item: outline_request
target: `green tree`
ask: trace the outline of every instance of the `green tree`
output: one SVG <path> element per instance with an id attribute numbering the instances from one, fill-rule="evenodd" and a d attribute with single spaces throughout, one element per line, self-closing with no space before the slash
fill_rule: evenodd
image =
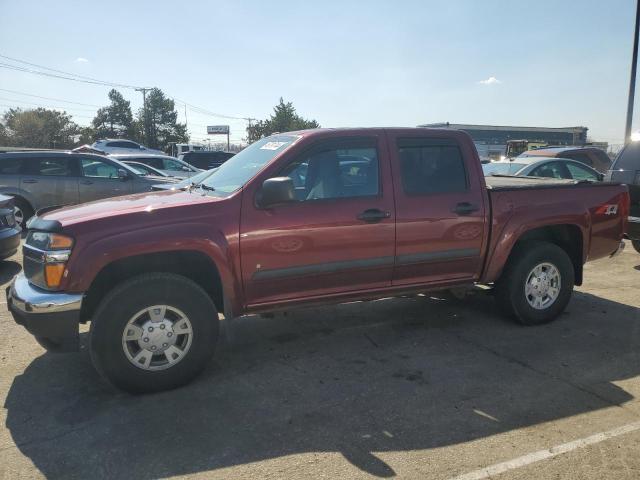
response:
<path id="1" fill-rule="evenodd" d="M 129 101 L 125 100 L 121 93 L 114 89 L 108 93 L 108 97 L 111 102 L 108 106 L 100 108 L 97 112 L 92 124 L 94 131 L 94 138 L 117 138 L 121 137 L 130 138 L 134 136 L 135 132 L 133 122 L 133 117 Z"/>
<path id="2" fill-rule="evenodd" d="M 143 106 L 138 112 L 137 124 L 143 133 L 143 141 L 149 147 L 166 151 L 171 143 L 184 143 L 188 142 L 189 138 L 186 125 L 177 122 L 178 113 L 175 109 L 175 102 L 170 98 L 166 97 L 164 93 L 158 88 L 153 88 L 148 93 L 146 97 L 146 110 Z"/>
<path id="3" fill-rule="evenodd" d="M 47 148 L 72 148 L 75 142 L 75 138 L 80 132 L 80 127 L 71 120 L 71 116 L 65 112 L 40 108 L 24 110 L 17 108 L 11 108 L 3 115 L 3 125 L 8 138 L 7 142 L 16 147 Z"/>
<path id="4" fill-rule="evenodd" d="M 307 120 L 298 115 L 291 101 L 285 103 L 281 96 L 278 106 L 277 104 L 274 108 L 274 112 L 269 119 L 264 120 L 260 120 L 247 127 L 247 142 L 252 143 L 259 139 L 270 135 L 274 133 L 308 129 L 317 128 L 321 127 L 316 120 Z"/>

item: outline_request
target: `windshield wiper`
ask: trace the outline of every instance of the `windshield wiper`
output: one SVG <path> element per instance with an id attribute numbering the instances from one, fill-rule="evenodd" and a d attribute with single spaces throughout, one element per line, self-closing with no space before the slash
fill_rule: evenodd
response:
<path id="1" fill-rule="evenodd" d="M 190 188 L 189 186 L 190 189 L 195 188 L 201 188 L 202 190 L 209 191 L 215 191 L 216 189 L 203 183 L 191 183 Z"/>

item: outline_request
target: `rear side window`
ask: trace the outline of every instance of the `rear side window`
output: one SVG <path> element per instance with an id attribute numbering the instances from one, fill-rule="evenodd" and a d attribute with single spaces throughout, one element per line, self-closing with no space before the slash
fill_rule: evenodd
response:
<path id="1" fill-rule="evenodd" d="M 19 174 L 20 172 L 21 160 L 18 158 L 4 158 L 0 154 L 0 174 Z"/>
<path id="2" fill-rule="evenodd" d="M 110 142 L 106 145 L 110 147 L 136 149 L 140 147 L 136 144 L 132 142 L 124 141 L 113 141 L 115 142 Z"/>
<path id="3" fill-rule="evenodd" d="M 153 167 L 160 170 L 163 170 L 164 168 L 163 162 L 161 158 L 154 158 L 142 157 L 144 158 L 139 158 L 131 159 L 136 161 Z"/>
<path id="4" fill-rule="evenodd" d="M 69 158 L 53 157 L 51 158 L 30 159 L 28 169 L 30 174 L 34 175 L 51 176 L 74 176 L 73 160 Z"/>
<path id="5" fill-rule="evenodd" d="M 530 172 L 529 176 L 552 178 L 565 179 L 571 179 L 571 176 L 569 172 L 563 164 L 559 162 L 547 162 L 542 165 L 535 168 Z"/>
<path id="6" fill-rule="evenodd" d="M 567 158 L 572 159 L 579 162 L 592 167 L 593 166 L 593 162 L 591 158 L 588 154 L 584 153 L 576 152 L 571 152 L 565 153 L 558 155 L 563 158 Z"/>
<path id="7" fill-rule="evenodd" d="M 401 177 L 404 192 L 409 195 L 463 192 L 468 189 L 467 175 L 462 154 L 457 144 L 445 140 L 439 141 L 431 141 L 423 139 L 399 139 L 398 144 L 398 154 L 400 163 Z"/>
<path id="8" fill-rule="evenodd" d="M 640 142 L 633 142 L 625 146 L 618 155 L 612 167 L 613 170 L 640 170 Z"/>

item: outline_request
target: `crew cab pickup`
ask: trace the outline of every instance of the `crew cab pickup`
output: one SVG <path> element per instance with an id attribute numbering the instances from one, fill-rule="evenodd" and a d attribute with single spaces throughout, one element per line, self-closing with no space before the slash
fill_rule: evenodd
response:
<path id="1" fill-rule="evenodd" d="M 448 129 L 384 129 L 322 129 L 278 134 L 259 140 L 224 163 L 214 174 L 187 189 L 119 197 L 53 211 L 31 219 L 23 251 L 24 269 L 7 290 L 8 306 L 14 317 L 51 351 L 78 348 L 79 323 L 91 322 L 88 345 L 95 367 L 114 385 L 130 392 L 147 392 L 173 388 L 188 382 L 204 368 L 214 351 L 220 331 L 231 332 L 231 322 L 244 314 L 283 310 L 296 306 L 344 302 L 481 284 L 492 286 L 501 309 L 523 325 L 548 323 L 565 309 L 575 285 L 581 284 L 584 262 L 615 255 L 621 248 L 630 199 L 626 185 L 523 177 L 484 177 L 474 144 L 468 134 Z"/>

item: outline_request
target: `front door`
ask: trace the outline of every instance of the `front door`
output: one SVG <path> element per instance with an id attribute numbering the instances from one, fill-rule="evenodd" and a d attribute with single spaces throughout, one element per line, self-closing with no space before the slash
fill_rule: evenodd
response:
<path id="1" fill-rule="evenodd" d="M 119 178 L 118 169 L 118 165 L 105 160 L 99 159 L 92 157 L 83 157 L 80 162 L 81 164 L 82 176 L 79 181 L 79 193 L 81 202 L 86 202 L 100 199 L 128 194 L 132 192 L 132 182 Z"/>
<path id="2" fill-rule="evenodd" d="M 393 285 L 436 284 L 449 282 L 472 281 L 478 278 L 482 265 L 482 250 L 486 227 L 485 222 L 484 188 L 479 179 L 482 174 L 479 161 L 470 147 L 470 142 L 459 142 L 457 134 L 438 139 L 436 132 L 426 132 L 410 136 L 390 130 L 389 137 L 396 201 L 396 263 L 393 275 Z"/>
<path id="3" fill-rule="evenodd" d="M 382 133 L 380 137 L 362 138 L 348 137 L 317 143 L 284 163 L 275 176 L 289 176 L 294 182 L 297 198 L 296 202 L 265 209 L 256 208 L 254 195 L 245 193 L 243 199 L 240 242 L 242 271 L 246 300 L 249 305 L 267 304 L 296 299 L 310 298 L 352 291 L 390 286 L 394 251 L 394 206 L 389 164 Z"/>

